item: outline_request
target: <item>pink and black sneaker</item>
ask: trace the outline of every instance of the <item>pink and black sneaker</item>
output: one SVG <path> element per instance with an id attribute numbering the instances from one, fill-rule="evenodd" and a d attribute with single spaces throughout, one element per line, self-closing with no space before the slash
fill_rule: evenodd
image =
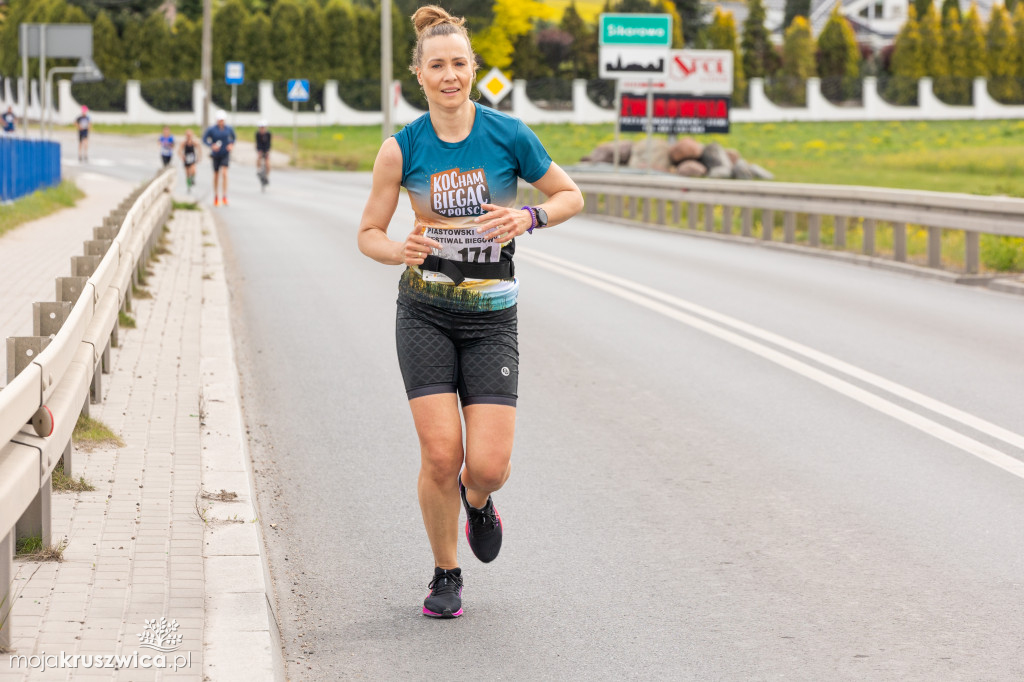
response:
<path id="1" fill-rule="evenodd" d="M 490 495 L 483 509 L 479 509 L 471 506 L 468 502 L 466 496 L 466 489 L 462 483 L 460 475 L 459 484 L 461 498 L 467 513 L 467 519 L 465 531 L 469 545 L 474 554 L 481 562 L 488 563 L 494 560 L 499 553 L 502 544 L 503 528 L 500 516 L 497 512 Z"/>
<path id="2" fill-rule="evenodd" d="M 423 610 L 423 615 L 435 618 L 456 618 L 463 614 L 461 597 L 463 585 L 463 579 L 461 575 L 461 568 L 447 569 L 435 567 L 434 576 L 429 584 L 430 592 L 424 601 Z"/>

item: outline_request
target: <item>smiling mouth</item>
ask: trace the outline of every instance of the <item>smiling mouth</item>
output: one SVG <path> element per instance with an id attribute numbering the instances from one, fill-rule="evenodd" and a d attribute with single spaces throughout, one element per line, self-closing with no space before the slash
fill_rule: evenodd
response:
<path id="1" fill-rule="evenodd" d="M 441 92 L 447 94 L 452 94 L 456 93 L 460 91 L 460 88 L 451 88 L 447 89 L 442 89 Z"/>

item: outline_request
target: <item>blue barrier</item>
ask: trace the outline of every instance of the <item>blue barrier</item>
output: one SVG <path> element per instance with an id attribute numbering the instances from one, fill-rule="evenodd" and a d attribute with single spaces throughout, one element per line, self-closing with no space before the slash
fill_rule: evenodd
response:
<path id="1" fill-rule="evenodd" d="M 60 145 L 56 142 L 0 136 L 0 201 L 10 201 L 31 193 L 42 188 L 55 186 L 61 182 Z"/>

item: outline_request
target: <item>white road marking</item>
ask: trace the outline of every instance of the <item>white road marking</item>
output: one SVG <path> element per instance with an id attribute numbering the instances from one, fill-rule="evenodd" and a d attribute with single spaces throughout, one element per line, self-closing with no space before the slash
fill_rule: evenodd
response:
<path id="1" fill-rule="evenodd" d="M 984 460 L 1020 478 L 1024 478 L 1024 462 L 954 430 L 790 356 L 722 327 L 727 326 L 772 343 L 903 398 L 919 406 L 947 417 L 1012 445 L 1024 448 L 1024 437 L 970 414 L 832 357 L 762 329 L 643 285 L 553 256 L 528 249 L 519 249 L 516 256 L 525 256 L 539 266 L 589 285 L 681 322 L 777 364 Z M 708 318 L 704 320 L 676 309 L 681 308 Z M 707 320 L 715 320 L 721 327 Z"/>

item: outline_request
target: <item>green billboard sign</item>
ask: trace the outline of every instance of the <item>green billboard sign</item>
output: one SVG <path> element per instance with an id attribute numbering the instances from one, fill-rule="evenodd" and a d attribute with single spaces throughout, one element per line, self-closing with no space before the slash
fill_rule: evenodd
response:
<path id="1" fill-rule="evenodd" d="M 672 39 L 672 20 L 670 14 L 600 14 L 600 45 L 620 45 L 662 47 L 670 47 Z"/>

